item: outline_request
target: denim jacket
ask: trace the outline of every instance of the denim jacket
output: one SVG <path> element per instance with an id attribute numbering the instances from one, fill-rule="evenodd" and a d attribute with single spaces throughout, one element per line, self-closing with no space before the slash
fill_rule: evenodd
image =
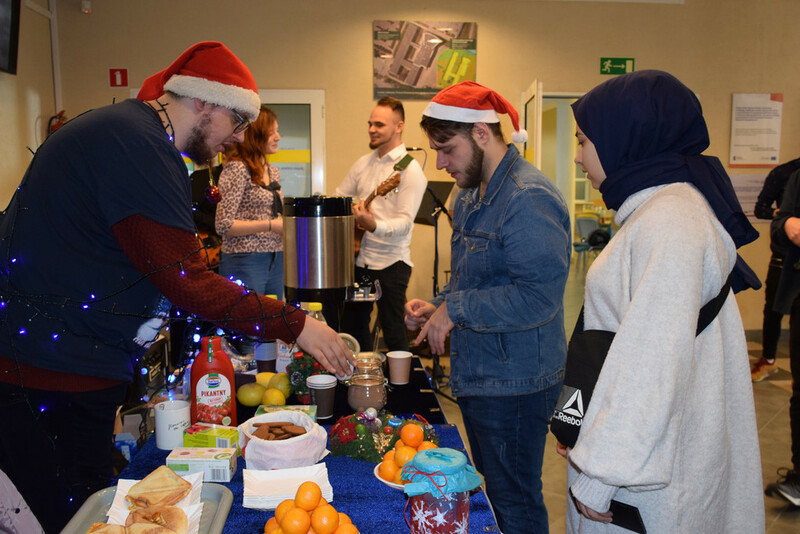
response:
<path id="1" fill-rule="evenodd" d="M 455 203 L 451 244 L 451 278 L 441 293 L 430 302 L 438 306 L 446 300 L 448 314 L 455 326 L 450 334 L 451 373 L 450 383 L 454 396 L 501 396 L 534 393 L 562 382 L 567 343 L 563 315 L 563 297 L 571 256 L 571 226 L 566 204 L 554 184 L 522 157 L 512 144 L 494 173 L 483 197 L 478 199 L 478 188 L 460 191 Z"/>

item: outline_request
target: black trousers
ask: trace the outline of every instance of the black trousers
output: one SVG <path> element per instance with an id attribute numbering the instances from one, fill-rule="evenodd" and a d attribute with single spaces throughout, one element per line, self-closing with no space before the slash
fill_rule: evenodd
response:
<path id="1" fill-rule="evenodd" d="M 404 306 L 406 302 L 406 292 L 411 272 L 411 267 L 401 260 L 381 270 L 374 270 L 359 267 L 355 267 L 355 281 L 360 282 L 365 276 L 372 280 L 379 280 L 382 291 L 382 297 L 377 301 L 378 309 L 378 317 L 383 333 L 384 340 L 389 351 L 402 350 L 408 351 L 409 347 L 404 320 Z M 345 306 L 342 321 L 341 330 L 354 336 L 359 343 L 362 351 L 372 351 L 375 340 L 371 339 L 370 324 L 370 318 L 374 304 L 370 302 L 354 303 L 349 301 Z"/>
<path id="2" fill-rule="evenodd" d="M 790 318 L 790 369 L 793 381 L 789 412 L 790 418 L 792 460 L 794 470 L 800 473 L 800 295 L 792 303 Z"/>
<path id="3" fill-rule="evenodd" d="M 16 486 L 47 533 L 58 533 L 91 494 L 111 485 L 113 481 L 112 452 L 113 431 L 117 408 L 126 400 L 127 383 L 98 391 L 74 393 L 47 391 L 24 388 L 0 382 L 0 410 L 6 427 L 0 434 L 0 466 Z"/>
<path id="4" fill-rule="evenodd" d="M 783 262 L 782 257 L 777 256 L 773 253 L 769 264 L 767 276 L 765 282 L 765 303 L 763 315 L 762 334 L 762 345 L 763 347 L 762 356 L 768 359 L 775 359 L 777 348 L 781 332 L 782 314 L 773 310 L 776 293 L 780 280 Z"/>

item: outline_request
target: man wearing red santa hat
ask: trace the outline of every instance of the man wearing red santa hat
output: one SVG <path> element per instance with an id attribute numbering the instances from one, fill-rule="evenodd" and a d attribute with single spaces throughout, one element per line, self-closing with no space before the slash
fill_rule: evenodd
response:
<path id="1" fill-rule="evenodd" d="M 5 424 L 14 431 L 0 433 L 0 468 L 11 478 L 47 532 L 59 531 L 88 496 L 112 481 L 111 445 L 116 409 L 123 403 L 140 355 L 155 338 L 171 304 L 211 322 L 257 337 L 295 342 L 331 372 L 344 375 L 353 356 L 335 332 L 295 308 L 247 290 L 208 270 L 195 236 L 191 207 L 191 185 L 181 153 L 203 163 L 235 141 L 242 142 L 242 133 L 259 113 L 260 102 L 255 81 L 247 67 L 221 42 L 201 42 L 189 48 L 167 68 L 144 81 L 139 97 L 85 113 L 60 128 L 39 148 L 0 223 L 0 316 L 5 326 L 0 331 L 0 390 Z"/>
<path id="2" fill-rule="evenodd" d="M 462 190 L 455 201 L 451 247 L 451 278 L 444 290 L 428 302 L 413 298 L 406 306 L 406 325 L 411 329 L 422 328 L 416 342 L 427 339 L 433 352 L 442 354 L 449 333 L 451 365 L 450 385 L 460 407 L 475 466 L 485 477 L 486 490 L 502 532 L 507 534 L 548 532 L 548 519 L 542 496 L 541 467 L 548 426 L 561 387 L 566 349 L 562 302 L 571 254 L 571 228 L 567 206 L 552 182 L 521 157 L 515 146 L 504 142 L 498 114 L 508 114 L 514 127 L 513 142 L 525 142 L 527 134 L 519 128 L 517 112 L 500 94 L 475 82 L 462 82 L 439 92 L 426 109 L 421 124 L 437 154 L 437 169 L 446 169 Z"/>

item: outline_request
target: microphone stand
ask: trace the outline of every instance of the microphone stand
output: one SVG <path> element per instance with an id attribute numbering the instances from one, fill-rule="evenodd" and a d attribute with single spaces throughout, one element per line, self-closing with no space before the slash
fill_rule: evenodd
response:
<path id="1" fill-rule="evenodd" d="M 434 297 L 439 294 L 438 275 L 439 256 L 438 249 L 438 218 L 443 212 L 446 216 L 452 225 L 452 218 L 446 207 L 436 195 L 430 186 L 426 187 L 433 200 L 434 208 L 432 212 L 432 216 L 434 231 L 434 250 L 433 293 Z M 439 354 L 435 354 L 431 351 L 432 361 L 432 389 L 438 394 L 454 403 L 458 403 L 454 398 L 442 392 L 440 382 L 450 378 L 444 371 L 440 364 Z"/>

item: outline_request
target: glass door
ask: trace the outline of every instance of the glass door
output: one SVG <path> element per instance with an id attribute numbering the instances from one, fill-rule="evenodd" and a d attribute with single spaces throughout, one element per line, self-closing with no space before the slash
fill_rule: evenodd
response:
<path id="1" fill-rule="evenodd" d="M 277 116 L 281 138 L 278 152 L 269 158 L 270 163 L 274 164 L 281 170 L 281 183 L 285 197 L 305 197 L 325 192 L 325 153 L 324 90 L 267 90 L 263 89 L 258 91 L 262 102 L 271 108 Z"/>

